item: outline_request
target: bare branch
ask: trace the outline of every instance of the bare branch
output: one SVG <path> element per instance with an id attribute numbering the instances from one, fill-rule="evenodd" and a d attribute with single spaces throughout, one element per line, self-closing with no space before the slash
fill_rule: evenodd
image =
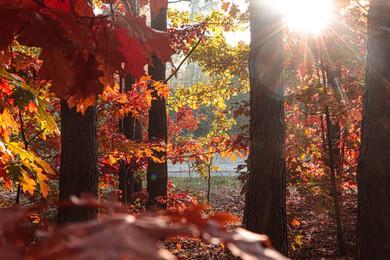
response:
<path id="1" fill-rule="evenodd" d="M 167 83 L 172 77 L 176 75 L 180 68 L 190 56 L 198 46 L 202 40 L 203 37 L 206 31 L 205 29 L 204 29 L 201 36 L 198 41 L 191 50 L 185 57 L 181 62 L 177 68 L 164 82 L 165 83 Z"/>

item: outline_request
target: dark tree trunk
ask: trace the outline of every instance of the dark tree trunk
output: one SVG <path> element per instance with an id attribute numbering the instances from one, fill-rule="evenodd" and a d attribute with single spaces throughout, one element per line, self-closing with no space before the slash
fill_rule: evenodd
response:
<path id="1" fill-rule="evenodd" d="M 286 185 L 285 180 L 286 176 L 285 161 L 285 135 L 283 101 L 283 89 L 281 80 L 282 66 L 283 37 L 282 32 L 282 14 L 271 8 L 266 0 L 251 0 L 250 5 L 251 40 L 249 61 L 250 83 L 250 105 L 251 111 L 250 134 L 250 153 L 249 164 L 250 176 L 246 198 L 244 222 L 248 230 L 268 235 L 271 239 L 273 246 L 282 253 L 287 254 L 286 208 L 285 193 Z"/>
<path id="2" fill-rule="evenodd" d="M 132 196 L 134 191 L 133 188 L 133 175 L 128 164 L 127 164 L 125 160 L 121 160 L 120 162 L 119 171 L 119 184 L 118 184 L 120 192 L 120 200 L 123 204 L 124 205 L 128 205 L 132 203 Z"/>
<path id="3" fill-rule="evenodd" d="M 87 109 L 84 115 L 77 113 L 75 109 L 69 109 L 67 104 L 64 100 L 61 104 L 61 158 L 60 181 L 60 200 L 67 200 L 72 195 L 79 195 L 85 192 L 91 193 L 96 196 L 98 195 L 98 153 L 97 130 L 97 119 L 96 108 L 92 106 Z M 96 218 L 97 210 L 86 208 L 61 208 L 60 206 L 58 216 L 58 224 L 60 225 L 69 222 L 84 221 Z"/>
<path id="4" fill-rule="evenodd" d="M 120 162 L 119 175 L 119 190 L 121 191 L 121 195 L 120 199 L 123 204 L 129 204 L 133 202 L 133 196 L 134 192 L 140 192 L 142 189 L 142 180 L 135 178 L 134 172 L 135 166 L 130 165 L 123 160 Z M 142 128 L 141 121 L 134 118 L 130 115 L 125 115 L 124 118 L 119 120 L 119 131 L 124 134 L 127 139 L 142 141 Z M 125 5 L 125 7 L 129 13 L 131 13 L 136 16 L 138 12 L 138 7 L 137 0 L 125 0 L 127 1 L 122 1 Z M 125 76 L 125 85 L 124 92 L 130 91 L 133 89 L 133 85 L 135 82 L 135 80 L 130 73 Z M 120 92 L 123 93 L 123 83 L 121 77 L 120 88 Z"/>
<path id="5" fill-rule="evenodd" d="M 125 137 L 129 139 L 137 141 L 141 141 L 143 140 L 142 131 L 142 125 L 141 120 L 142 119 L 138 120 L 130 115 L 126 115 L 123 121 L 123 129 Z M 133 166 L 130 170 L 130 175 L 131 175 L 130 179 L 132 183 L 132 192 L 138 192 L 142 191 L 142 180 L 136 177 L 134 172 L 133 169 L 138 167 Z M 135 81 L 135 80 L 129 73 L 126 77 L 125 82 L 125 91 L 128 91 L 132 89 L 132 85 Z"/>
<path id="6" fill-rule="evenodd" d="M 332 122 L 331 129 L 332 145 L 335 169 L 339 178 L 339 183 L 341 183 L 342 179 L 343 162 L 342 157 L 342 152 L 339 146 L 342 137 L 341 132 L 340 123 L 338 121 Z M 341 86 L 338 86 L 337 82 L 341 82 L 341 62 L 336 62 L 336 68 L 334 69 L 327 68 L 325 71 L 327 83 L 331 86 L 335 93 L 341 100 L 343 97 L 341 91 Z"/>
<path id="7" fill-rule="evenodd" d="M 149 194 L 149 205 L 156 204 L 155 198 L 161 196 L 166 196 L 167 192 L 167 162 L 159 163 L 155 162 L 150 158 L 148 162 L 147 181 L 147 190 Z M 152 100 L 152 104 L 149 113 L 149 126 L 148 135 L 150 141 L 156 138 L 167 142 L 167 126 L 166 103 L 165 99 L 158 97 L 156 92 L 153 93 L 154 100 Z M 167 27 L 167 5 L 166 7 L 161 8 L 158 14 L 151 14 L 151 27 L 161 31 L 166 31 Z M 149 73 L 154 80 L 159 80 L 164 81 L 166 77 L 165 72 L 166 72 L 166 68 L 165 64 L 158 60 L 155 54 L 153 57 L 153 66 L 149 66 Z M 160 152 L 156 154 L 161 158 L 166 158 L 166 152 Z M 161 1 L 159 0 L 150 0 L 153 1 Z"/>
<path id="8" fill-rule="evenodd" d="M 142 181 L 135 177 L 135 173 L 134 171 L 137 167 L 134 165 L 128 164 L 123 159 L 120 163 L 119 172 L 119 189 L 121 193 L 120 201 L 125 204 L 131 204 L 133 200 L 133 196 L 134 192 L 140 192 L 142 189 Z M 127 139 L 142 141 L 142 129 L 141 122 L 135 118 L 131 115 L 126 115 L 123 119 L 119 121 L 120 126 L 119 128 L 123 133 Z M 135 79 L 128 73 L 125 78 L 125 91 L 129 91 L 133 88 L 132 84 L 135 83 Z"/>
<path id="9" fill-rule="evenodd" d="M 131 115 L 132 114 L 129 115 L 129 114 L 124 117 L 123 122 L 123 133 L 127 139 L 142 141 L 142 125 L 140 120 L 138 120 Z M 125 80 L 125 91 L 131 91 L 134 87 L 131 85 L 135 83 L 135 79 L 129 74 L 127 74 Z"/>
<path id="10" fill-rule="evenodd" d="M 363 101 L 363 112 L 361 145 L 357 177 L 359 190 L 358 195 L 358 205 L 357 248 L 359 259 L 390 259 L 390 136 L 390 20 L 390 4 L 388 0 L 371 0 L 368 16 L 368 58 L 367 63 L 366 86 Z"/>

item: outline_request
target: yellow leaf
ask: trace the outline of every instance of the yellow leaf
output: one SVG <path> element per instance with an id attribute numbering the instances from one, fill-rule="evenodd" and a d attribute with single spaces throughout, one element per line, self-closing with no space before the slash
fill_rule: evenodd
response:
<path id="1" fill-rule="evenodd" d="M 19 143 L 15 142 L 11 142 L 7 144 L 9 149 L 14 155 L 19 154 L 21 160 L 25 160 L 26 158 L 30 158 L 31 156 L 31 154 L 27 151 L 20 147 Z"/>
<path id="2" fill-rule="evenodd" d="M 37 176 L 38 181 L 41 192 L 44 198 L 46 198 L 50 189 L 50 188 L 46 181 L 48 180 L 48 177 L 45 175 L 41 173 L 38 173 Z"/>
<path id="3" fill-rule="evenodd" d="M 234 153 L 233 152 L 230 158 L 232 162 L 235 162 L 236 160 L 236 154 Z"/>
<path id="4" fill-rule="evenodd" d="M 48 163 L 40 158 L 35 156 L 33 159 L 35 163 L 39 165 L 44 171 L 46 173 L 51 174 L 55 174 L 54 170 L 51 167 Z"/>
<path id="5" fill-rule="evenodd" d="M 109 155 L 108 160 L 111 165 L 115 164 L 117 161 L 112 155 Z"/>
<path id="6" fill-rule="evenodd" d="M 34 180 L 28 176 L 28 173 L 24 170 L 22 170 L 22 177 L 20 181 L 20 182 L 23 192 L 27 192 L 33 195 L 35 190 L 36 184 Z"/>
<path id="7" fill-rule="evenodd" d="M 9 137 L 11 132 L 16 130 L 19 126 L 17 122 L 15 121 L 13 117 L 5 108 L 2 114 L 0 114 L 0 125 L 2 129 L 2 131 L 1 131 L 5 141 L 7 142 L 11 139 Z"/>
<path id="8" fill-rule="evenodd" d="M 49 105 L 43 100 L 44 99 L 38 98 L 38 108 L 37 106 L 38 112 L 38 120 L 40 121 L 41 125 L 41 129 L 47 129 L 44 131 L 48 134 L 53 134 L 51 133 L 58 134 L 59 134 L 59 130 L 55 121 L 52 115 L 46 111 L 46 110 L 45 106 Z"/>

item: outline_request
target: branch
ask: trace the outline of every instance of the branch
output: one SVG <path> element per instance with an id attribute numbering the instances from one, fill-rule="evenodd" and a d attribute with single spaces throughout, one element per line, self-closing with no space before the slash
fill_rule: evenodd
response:
<path id="1" fill-rule="evenodd" d="M 32 0 L 35 2 L 39 5 L 43 7 L 48 8 L 45 4 L 38 0 Z"/>
<path id="2" fill-rule="evenodd" d="M 26 143 L 29 144 L 42 133 L 47 129 L 45 128 L 43 129 L 30 138 L 28 142 Z"/>
<path id="3" fill-rule="evenodd" d="M 173 1 L 169 1 L 168 4 L 170 4 L 182 2 L 189 2 L 193 3 L 192 0 L 177 0 Z"/>
<path id="4" fill-rule="evenodd" d="M 29 142 L 27 140 L 24 129 L 24 125 L 22 115 L 21 109 L 19 107 L 19 116 L 20 124 L 22 139 L 24 143 L 25 149 L 26 151 L 28 148 L 28 146 Z"/>
<path id="5" fill-rule="evenodd" d="M 358 6 L 362 9 L 367 13 L 368 13 L 368 9 L 367 9 L 361 4 L 359 0 L 354 0 L 355 3 L 359 5 Z"/>
<path id="6" fill-rule="evenodd" d="M 201 36 L 198 41 L 191 50 L 185 57 L 181 62 L 177 68 L 164 82 L 165 83 L 167 83 L 174 75 L 175 77 L 180 68 L 184 63 L 190 56 L 195 50 L 198 46 L 202 40 L 202 38 L 207 30 L 204 29 Z"/>

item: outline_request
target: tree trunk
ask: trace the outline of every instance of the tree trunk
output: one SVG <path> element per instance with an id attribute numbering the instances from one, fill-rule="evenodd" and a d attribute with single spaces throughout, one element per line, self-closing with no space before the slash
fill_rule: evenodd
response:
<path id="1" fill-rule="evenodd" d="M 98 194 L 98 153 L 97 130 L 97 119 L 96 108 L 92 106 L 87 109 L 84 115 L 76 112 L 75 108 L 69 109 L 65 100 L 61 104 L 61 154 L 60 177 L 60 200 L 67 200 L 72 195 L 79 195 L 82 193 L 87 192 L 97 196 Z M 83 207 L 77 208 L 70 208 L 60 207 L 58 215 L 58 224 L 60 225 L 69 222 L 84 221 L 96 218 L 97 210 Z"/>
<path id="2" fill-rule="evenodd" d="M 139 167 L 126 163 L 125 159 L 120 162 L 119 173 L 119 189 L 121 193 L 120 201 L 124 204 L 131 204 L 133 200 L 133 196 L 134 192 L 140 192 L 142 189 L 142 180 L 135 177 L 135 170 Z M 120 129 L 123 133 L 127 139 L 142 141 L 142 129 L 141 122 L 128 114 L 123 119 L 119 121 Z M 132 84 L 135 83 L 135 79 L 128 73 L 125 78 L 125 92 L 132 90 Z"/>
<path id="3" fill-rule="evenodd" d="M 129 139 L 137 141 L 141 141 L 143 140 L 141 119 L 139 120 L 138 120 L 131 115 L 126 115 L 123 120 L 123 129 L 125 137 Z M 142 191 L 142 179 L 137 178 L 135 175 L 134 169 L 139 167 L 133 166 L 134 167 L 130 168 L 130 173 L 128 173 L 132 176 L 130 177 L 132 184 L 132 192 L 138 192 Z M 135 79 L 129 74 L 128 74 L 125 79 L 125 91 L 130 91 L 133 87 L 132 85 L 135 81 Z"/>
<path id="4" fill-rule="evenodd" d="M 368 16 L 368 58 L 367 63 L 366 86 L 363 101 L 362 135 L 357 177 L 358 183 L 358 201 L 357 250 L 359 259 L 390 259 L 390 136 L 390 14 L 390 4 L 388 0 L 371 0 Z"/>
<path id="5" fill-rule="evenodd" d="M 336 177 L 335 160 L 333 145 L 332 132 L 332 124 L 331 120 L 328 106 L 325 106 L 325 111 L 327 130 L 328 151 L 329 157 L 329 164 L 331 180 L 331 193 L 333 200 L 335 212 L 335 216 L 337 233 L 338 244 L 339 248 L 340 256 L 345 256 L 346 252 L 343 235 L 341 214 L 337 188 Z"/>
<path id="6" fill-rule="evenodd" d="M 121 192 L 121 197 L 120 199 L 123 204 L 130 204 L 133 200 L 133 196 L 134 192 L 138 192 L 142 191 L 142 180 L 134 177 L 134 169 L 138 167 L 129 165 L 123 159 L 120 163 L 119 174 L 119 189 Z M 124 134 L 127 139 L 142 141 L 142 128 L 141 121 L 134 118 L 131 114 L 127 114 L 124 118 L 119 120 L 119 131 Z M 128 12 L 132 13 L 133 15 L 137 15 L 138 11 L 138 7 L 137 0 L 128 0 L 123 2 Z M 125 79 L 125 85 L 124 92 L 131 91 L 136 80 L 135 80 L 131 74 L 126 74 Z M 121 79 L 120 91 L 123 92 L 122 85 L 122 81 Z"/>
<path id="7" fill-rule="evenodd" d="M 338 120 L 334 122 L 331 121 L 331 135 L 333 155 L 334 159 L 335 169 L 339 178 L 339 185 L 342 181 L 343 163 L 341 150 L 339 147 L 342 137 L 340 124 Z M 341 100 L 343 97 L 341 87 L 337 85 L 337 81 L 341 83 L 341 67 L 342 69 L 341 62 L 335 62 L 336 65 L 334 69 L 329 68 L 325 68 L 325 72 L 327 83 L 331 86 L 334 91 L 336 95 L 339 95 Z"/>
<path id="8" fill-rule="evenodd" d="M 152 103 L 149 113 L 149 127 L 148 134 L 149 140 L 161 139 L 167 143 L 167 126 L 166 103 L 165 99 L 158 97 L 157 92 L 154 92 Z M 167 162 L 161 163 L 154 162 L 151 158 L 148 162 L 147 181 L 147 190 L 149 194 L 149 205 L 154 204 L 158 204 L 155 199 L 160 196 L 166 196 L 167 192 Z M 161 7 L 158 14 L 151 14 L 151 28 L 166 32 L 167 26 L 167 6 Z M 153 55 L 153 66 L 149 66 L 149 73 L 154 80 L 165 80 L 166 76 L 165 74 L 166 70 L 165 64 L 158 60 L 157 56 Z M 166 160 L 166 152 L 158 152 L 157 156 Z M 160 0 L 150 0 L 153 1 L 162 1 Z"/>
<path id="9" fill-rule="evenodd" d="M 244 222 L 248 230 L 259 233 L 267 234 L 270 238 L 274 247 L 282 253 L 287 254 L 286 207 L 285 191 L 286 187 L 285 150 L 285 135 L 283 102 L 283 89 L 281 80 L 283 43 L 282 26 L 282 14 L 270 7 L 266 0 L 251 0 L 250 5 L 251 40 L 249 61 L 250 83 L 250 105 L 251 111 L 250 134 L 250 149 L 249 164 L 250 176 L 246 198 Z"/>

